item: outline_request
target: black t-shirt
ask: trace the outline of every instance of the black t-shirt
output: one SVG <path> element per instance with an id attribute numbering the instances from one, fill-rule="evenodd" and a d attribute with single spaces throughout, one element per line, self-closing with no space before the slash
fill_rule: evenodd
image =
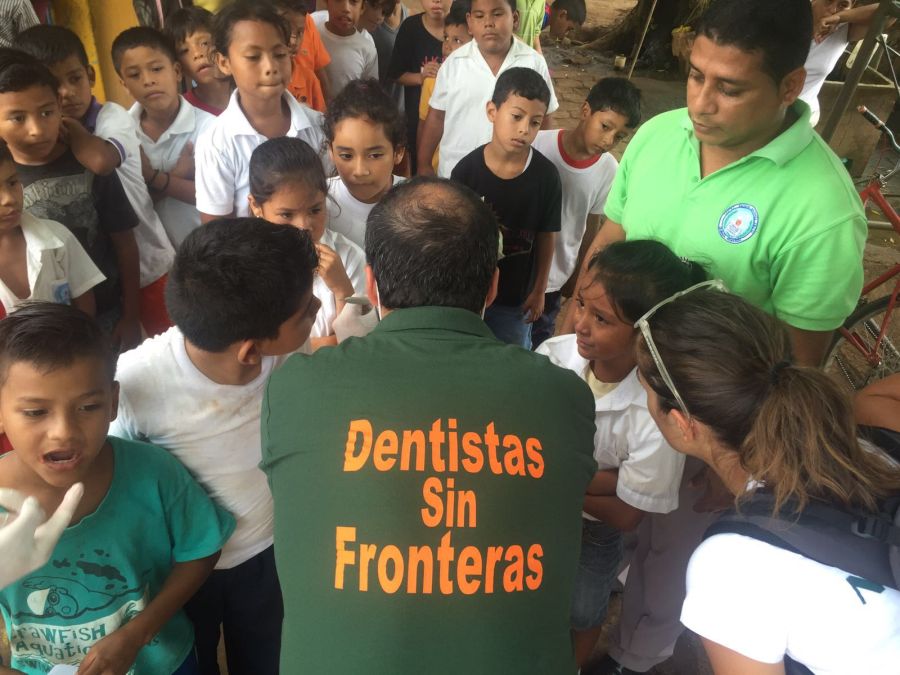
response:
<path id="1" fill-rule="evenodd" d="M 418 73 L 426 62 L 440 60 L 442 55 L 442 41 L 432 36 L 425 27 L 423 21 L 423 13 L 408 18 L 400 25 L 387 74 L 389 78 L 395 80 L 405 73 L 409 72 Z M 417 129 L 421 86 L 404 86 L 405 110 L 409 130 Z M 415 139 L 410 138 L 410 144 Z"/>
<path id="2" fill-rule="evenodd" d="M 121 289 L 118 262 L 110 234 L 128 230 L 137 226 L 138 219 L 115 172 L 105 176 L 97 176 L 81 165 L 69 149 L 60 156 L 47 164 L 38 166 L 17 164 L 18 175 L 24 186 L 24 207 L 34 216 L 59 222 L 72 232 L 95 264 L 106 277 L 106 281 L 93 288 L 98 315 L 119 306 L 121 302 Z"/>
<path id="3" fill-rule="evenodd" d="M 535 267 L 535 237 L 538 232 L 560 232 L 562 190 L 558 171 L 552 162 L 533 148 L 530 162 L 523 173 L 511 179 L 497 177 L 487 166 L 484 159 L 484 145 L 464 157 L 454 168 L 451 174 L 452 179 L 471 188 L 491 206 L 498 219 L 503 239 L 503 257 L 498 266 L 500 272 L 497 305 L 518 306 L 522 304 L 533 286 Z"/>

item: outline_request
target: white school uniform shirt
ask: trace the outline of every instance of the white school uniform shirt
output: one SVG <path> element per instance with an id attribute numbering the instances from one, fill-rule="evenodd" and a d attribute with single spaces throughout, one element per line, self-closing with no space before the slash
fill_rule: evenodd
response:
<path id="1" fill-rule="evenodd" d="M 352 195 L 339 176 L 335 176 L 328 179 L 328 193 L 329 197 L 326 201 L 328 213 L 328 229 L 345 236 L 352 242 L 364 250 L 366 222 L 369 214 L 374 207 L 376 203 L 365 203 L 358 200 Z M 403 181 L 403 177 L 393 176 L 393 186 Z"/>
<path id="2" fill-rule="evenodd" d="M 370 78 L 378 79 L 378 53 L 372 36 L 365 30 L 358 30 L 351 36 L 339 36 L 328 30 L 325 25 L 328 20 L 328 10 L 321 10 L 313 13 L 312 18 L 331 59 L 330 63 L 324 68 L 332 90 L 330 95 L 335 96 L 352 80 Z"/>
<path id="3" fill-rule="evenodd" d="M 827 76 L 834 68 L 849 43 L 849 24 L 842 24 L 820 43 L 812 41 L 809 53 L 805 63 L 806 79 L 799 98 L 806 102 L 811 108 L 811 123 L 814 127 L 820 118 L 820 108 L 818 98 Z"/>
<path id="4" fill-rule="evenodd" d="M 195 173 L 196 207 L 199 212 L 219 216 L 231 214 L 241 217 L 249 216 L 249 164 L 253 150 L 268 139 L 253 128 L 240 106 L 239 91 L 235 90 L 226 109 L 208 125 L 199 137 L 195 149 Z M 327 176 L 334 168 L 325 150 L 325 138 L 322 126 L 323 115 L 303 105 L 286 91 L 283 96 L 290 110 L 291 124 L 286 136 L 299 138 L 307 143 L 320 155 Z"/>
<path id="5" fill-rule="evenodd" d="M 333 232 L 326 228 L 321 238 L 320 243 L 332 248 L 340 258 L 354 290 L 354 295 L 365 294 L 365 256 L 362 249 L 340 233 Z M 317 273 L 314 277 L 313 293 L 321 302 L 310 337 L 323 337 L 335 334 L 332 325 L 336 315 L 336 304 L 334 295 L 320 276 Z"/>
<path id="6" fill-rule="evenodd" d="M 653 513 L 669 513 L 677 508 L 679 490 L 685 458 L 667 444 L 651 416 L 647 406 L 646 394 L 637 377 L 635 368 L 614 390 L 599 398 L 595 398 L 595 418 L 594 457 L 598 464 L 598 470 L 618 469 L 616 495 L 624 502 L 643 511 Z M 539 346 L 537 353 L 548 356 L 555 365 L 571 370 L 588 382 L 589 361 L 578 353 L 575 334 L 568 334 L 549 339 Z M 583 517 L 590 520 L 597 520 L 584 512 Z"/>
<path id="7" fill-rule="evenodd" d="M 261 458 L 260 417 L 265 385 L 270 375 L 287 357 L 263 356 L 260 375 L 245 385 L 222 385 L 212 381 L 196 368 L 187 354 L 184 338 L 176 326 L 119 356 L 116 378 L 120 386 L 118 415 L 109 432 L 113 436 L 144 441 L 163 447 L 179 459 L 216 502 L 236 518 L 236 529 L 224 546 L 216 569 L 227 569 L 237 566 L 269 547 L 273 541 L 273 502 L 266 476 L 258 467 Z M 309 352 L 308 341 L 301 351 Z"/>
<path id="8" fill-rule="evenodd" d="M 21 227 L 26 243 L 26 265 L 30 294 L 25 298 L 19 298 L 0 279 L 0 300 L 7 315 L 18 306 L 28 301 L 46 301 L 71 305 L 71 299 L 82 295 L 105 280 L 104 276 L 92 261 L 75 237 L 66 227 L 54 221 L 36 217 L 25 211 L 21 218 Z"/>
<path id="9" fill-rule="evenodd" d="M 507 69 L 514 67 L 526 67 L 537 71 L 545 80 L 550 90 L 550 102 L 548 113 L 554 112 L 558 105 L 549 71 L 544 57 L 520 40 L 513 39 L 511 47 L 496 76 L 491 71 L 474 40 L 454 51 L 444 62 L 438 72 L 429 106 L 434 109 L 444 111 L 444 129 L 440 144 L 438 175 L 449 178 L 452 170 L 460 159 L 476 148 L 489 142 L 492 136 L 492 125 L 487 118 L 486 104 L 492 97 L 498 76 Z"/>
<path id="10" fill-rule="evenodd" d="M 723 533 L 711 537 L 700 544 L 691 557 L 686 576 L 687 592 L 681 614 L 681 622 L 693 632 L 752 659 L 765 663 L 779 663 L 786 654 L 819 675 L 895 675 L 900 669 L 900 591 L 866 583 L 841 570 L 752 538 L 732 533 Z"/>
<path id="11" fill-rule="evenodd" d="M 591 214 L 602 214 L 607 197 L 618 166 L 617 160 L 609 153 L 602 154 L 592 162 L 578 163 L 565 155 L 562 146 L 563 130 L 540 130 L 532 146 L 556 165 L 560 176 L 562 188 L 561 230 L 556 239 L 555 249 L 548 280 L 547 292 L 559 291 L 574 273 L 578 255 L 585 232 L 587 217 Z"/>
<path id="12" fill-rule="evenodd" d="M 155 142 L 141 129 L 141 115 L 144 107 L 136 102 L 129 111 L 134 121 L 141 146 L 153 167 L 163 172 L 169 172 L 176 166 L 185 145 L 189 142 L 196 146 L 197 140 L 202 131 L 216 118 L 212 115 L 191 105 L 181 96 L 178 112 L 173 122 Z M 199 213 L 196 206 L 171 197 L 164 197 L 156 202 L 155 209 L 173 245 L 177 248 L 188 234 L 200 225 Z"/>
<path id="13" fill-rule="evenodd" d="M 140 143 L 133 118 L 122 106 L 108 101 L 102 107 L 97 117 L 94 134 L 99 137 L 113 141 L 123 155 L 121 165 L 116 169 L 119 179 L 139 222 L 133 232 L 139 249 L 140 270 L 140 287 L 144 288 L 167 274 L 174 261 L 174 248 L 155 209 L 142 173 L 140 154 Z"/>

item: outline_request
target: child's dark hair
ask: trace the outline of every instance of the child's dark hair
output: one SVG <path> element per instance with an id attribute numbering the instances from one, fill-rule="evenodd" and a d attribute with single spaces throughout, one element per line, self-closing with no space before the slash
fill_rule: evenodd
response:
<path id="1" fill-rule="evenodd" d="M 193 34 L 200 31 L 206 31 L 212 34 L 214 15 L 206 9 L 196 6 L 179 8 L 166 17 L 164 33 L 170 37 L 175 45 L 185 41 Z"/>
<path id="2" fill-rule="evenodd" d="M 551 13 L 562 11 L 566 11 L 566 18 L 579 26 L 583 25 L 586 20 L 587 14 L 585 0 L 555 0 L 550 7 Z"/>
<path id="3" fill-rule="evenodd" d="M 212 34 L 216 51 L 223 56 L 227 56 L 231 41 L 234 26 L 241 21 L 253 21 L 270 24 L 280 33 L 285 45 L 290 44 L 291 29 L 286 19 L 281 16 L 271 4 L 263 2 L 255 2 L 248 0 L 239 0 L 224 8 L 215 15 Z"/>
<path id="4" fill-rule="evenodd" d="M 467 24 L 466 16 L 470 9 L 470 2 L 467 0 L 455 0 L 452 5 L 444 20 L 444 26 L 466 26 Z"/>
<path id="5" fill-rule="evenodd" d="M 68 28 L 58 25 L 35 25 L 19 33 L 16 42 L 18 48 L 30 54 L 47 66 L 52 66 L 74 55 L 86 69 L 89 65 L 88 58 L 83 44 L 78 35 Z"/>
<path id="6" fill-rule="evenodd" d="M 153 28 L 141 26 L 127 29 L 119 34 L 113 41 L 111 51 L 113 64 L 116 71 L 121 77 L 121 62 L 126 51 L 140 47 L 144 47 L 162 52 L 173 64 L 177 62 L 174 41 L 168 36 Z"/>
<path id="7" fill-rule="evenodd" d="M 195 230 L 182 242 L 177 252 L 166 288 L 166 303 L 170 318 L 192 344 L 207 352 L 221 352 L 236 342 L 251 339 L 274 339 L 285 321 L 298 311 L 303 296 L 311 289 L 318 258 L 313 242 L 307 232 L 289 225 L 276 225 L 259 218 L 219 218 Z"/>
<path id="8" fill-rule="evenodd" d="M 491 100 L 498 109 L 512 94 L 531 100 L 537 100 L 549 106 L 551 95 L 549 87 L 543 77 L 533 69 L 522 67 L 513 67 L 503 72 L 497 79 L 494 91 Z"/>
<path id="9" fill-rule="evenodd" d="M 19 362 L 26 362 L 45 372 L 72 365 L 78 358 L 97 358 L 102 362 L 110 382 L 114 381 L 117 358 L 117 353 L 108 337 L 93 318 L 73 306 L 47 302 L 30 302 L 22 305 L 0 322 L 0 381 L 5 381 L 10 365 Z"/>
<path id="10" fill-rule="evenodd" d="M 700 264 L 677 256 L 662 242 L 651 240 L 630 240 L 616 242 L 601 250 L 591 258 L 588 268 L 590 284 L 597 283 L 601 284 L 615 311 L 617 317 L 627 323 L 634 323 L 655 305 L 678 292 L 707 279 L 707 272 Z"/>
<path id="11" fill-rule="evenodd" d="M 640 123 L 642 114 L 641 109 L 641 91 L 629 80 L 622 77 L 607 77 L 598 81 L 591 89 L 587 96 L 586 100 L 592 114 L 603 111 L 612 111 L 627 118 L 627 127 L 636 128 Z"/>
<path id="12" fill-rule="evenodd" d="M 312 189 L 318 190 L 327 196 L 328 190 L 327 181 L 320 157 L 305 141 L 295 137 L 280 137 L 267 140 L 256 148 L 252 153 L 249 166 L 250 193 L 258 204 L 263 204 L 286 182 L 299 182 Z"/>
<path id="13" fill-rule="evenodd" d="M 51 90 L 55 96 L 58 92 L 59 82 L 44 64 L 34 57 L 24 52 L 15 49 L 5 48 L 0 48 L 0 93 L 15 92 L 20 92 L 36 86 L 44 86 Z"/>
<path id="14" fill-rule="evenodd" d="M 309 10 L 306 0 L 269 0 L 270 3 L 277 11 L 282 12 L 287 11 L 306 15 Z"/>
<path id="15" fill-rule="evenodd" d="M 517 3 L 516 5 L 516 0 L 507 0 L 507 4 L 511 7 L 512 12 L 515 14 L 518 10 Z M 470 12 L 472 11 L 471 6 L 475 0 L 468 0 L 468 6 L 467 11 Z"/>
<path id="16" fill-rule="evenodd" d="M 395 148 L 406 146 L 406 119 L 399 111 L 395 102 L 385 91 L 376 79 L 351 80 L 327 107 L 324 119 L 324 130 L 328 143 L 333 143 L 337 124 L 345 119 L 352 118 L 367 118 L 374 123 L 382 126 L 386 136 Z"/>

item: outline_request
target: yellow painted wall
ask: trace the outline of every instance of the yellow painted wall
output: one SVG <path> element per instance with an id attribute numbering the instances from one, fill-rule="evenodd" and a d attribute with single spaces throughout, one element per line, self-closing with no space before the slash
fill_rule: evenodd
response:
<path id="1" fill-rule="evenodd" d="M 56 23 L 68 27 L 78 34 L 85 46 L 89 61 L 94 67 L 97 77 L 94 93 L 100 101 L 111 100 L 128 107 L 133 100 L 119 82 L 112 64 L 111 51 L 112 40 L 123 30 L 138 24 L 131 0 L 54 0 L 52 6 Z"/>

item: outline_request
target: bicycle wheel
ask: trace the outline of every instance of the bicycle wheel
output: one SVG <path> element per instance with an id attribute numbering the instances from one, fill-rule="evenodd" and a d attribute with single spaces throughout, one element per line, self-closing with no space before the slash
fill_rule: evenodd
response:
<path id="1" fill-rule="evenodd" d="M 900 299 L 891 314 L 890 321 L 878 350 L 878 363 L 874 366 L 860 348 L 849 341 L 843 332 L 837 332 L 826 357 L 825 370 L 848 391 L 860 390 L 872 382 L 894 373 L 900 372 Z M 874 345 L 883 325 L 890 297 L 884 296 L 873 301 L 860 305 L 844 323 L 844 329 L 861 341 L 869 355 L 874 352 Z"/>

